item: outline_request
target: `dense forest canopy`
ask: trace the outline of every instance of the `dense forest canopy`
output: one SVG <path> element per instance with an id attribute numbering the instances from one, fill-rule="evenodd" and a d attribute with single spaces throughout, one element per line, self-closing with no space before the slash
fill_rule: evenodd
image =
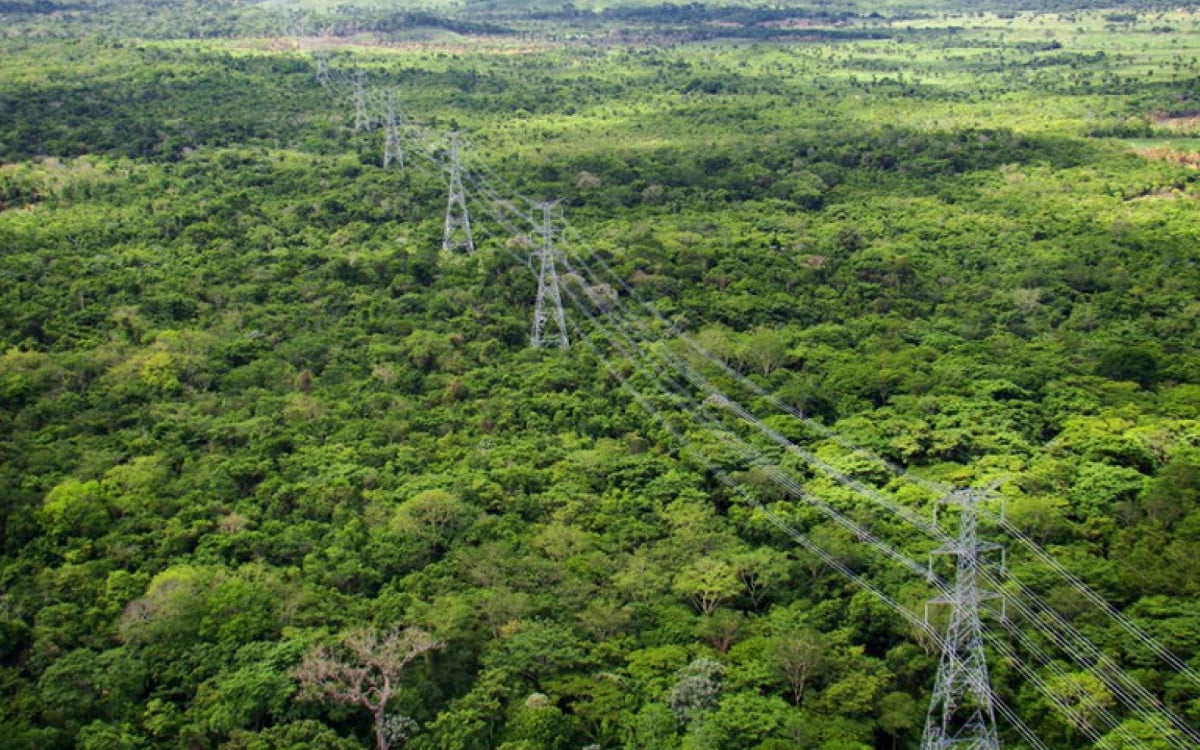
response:
<path id="1" fill-rule="evenodd" d="M 990 672 L 1004 748 L 1192 748 L 1200 711 L 1200 16 L 1190 4 L 781 3 L 241 3 L 0 1 L 0 741 L 0 748 L 506 748 L 918 748 L 933 687 L 946 612 L 924 608 L 954 571 L 936 552 L 956 533 L 961 510 L 942 501 L 955 487 L 985 488 L 980 537 L 1007 547 L 1006 572 L 988 558 L 985 588 L 1005 593 L 1006 617 L 985 611 Z M 544 230 L 555 248 L 571 347 L 529 347 Z M 477 251 L 442 251 L 452 130 L 463 134 L 459 161 Z M 381 161 L 389 134 L 404 157 Z M 536 202 L 556 200 L 547 228 Z"/>

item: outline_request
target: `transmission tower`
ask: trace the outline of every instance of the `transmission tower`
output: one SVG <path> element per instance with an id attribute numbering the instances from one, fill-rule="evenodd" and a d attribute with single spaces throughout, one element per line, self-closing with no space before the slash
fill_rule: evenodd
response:
<path id="1" fill-rule="evenodd" d="M 354 132 L 357 133 L 365 129 L 369 128 L 370 124 L 369 116 L 367 111 L 366 96 L 361 70 L 355 73 L 354 90 L 355 117 L 354 128 Z"/>
<path id="2" fill-rule="evenodd" d="M 551 210 L 555 202 L 538 203 L 543 212 L 543 239 L 538 253 L 540 260 L 536 303 L 531 336 L 531 347 L 540 348 L 547 344 L 544 327 L 548 319 L 546 308 L 547 297 L 553 305 L 553 315 L 558 329 L 557 344 L 560 348 L 567 348 L 569 344 L 563 307 L 560 295 L 558 279 L 555 262 L 551 218 Z"/>
<path id="3" fill-rule="evenodd" d="M 999 545 L 979 542 L 977 530 L 977 504 L 985 494 L 972 489 L 954 491 L 941 502 L 959 506 L 961 510 L 960 525 L 957 541 L 939 549 L 934 553 L 955 556 L 956 572 L 953 588 L 947 595 L 930 600 L 929 604 L 950 605 L 950 614 L 921 746 L 922 750 L 999 750 L 992 696 L 984 650 L 980 611 L 982 602 L 999 597 L 999 593 L 980 589 L 981 558 L 986 553 L 1001 550 Z M 925 617 L 928 623 L 928 604 Z"/>
<path id="4" fill-rule="evenodd" d="M 318 85 L 323 87 L 327 86 L 329 79 L 329 74 L 328 61 L 324 53 L 319 53 L 316 57 L 317 68 L 317 72 L 316 76 Z"/>
<path id="5" fill-rule="evenodd" d="M 393 92 L 388 91 L 385 116 L 383 166 L 385 170 L 393 162 L 397 162 L 402 169 L 404 165 L 404 159 L 400 141 L 394 102 Z"/>
<path id="6" fill-rule="evenodd" d="M 473 253 L 475 250 L 462 180 L 462 168 L 459 152 L 459 137 L 457 131 L 451 131 L 450 136 L 449 169 L 450 173 L 447 206 L 445 219 L 442 249 L 448 252 L 457 248 L 463 248 L 469 253 Z M 462 237 L 457 238 L 460 229 Z"/>

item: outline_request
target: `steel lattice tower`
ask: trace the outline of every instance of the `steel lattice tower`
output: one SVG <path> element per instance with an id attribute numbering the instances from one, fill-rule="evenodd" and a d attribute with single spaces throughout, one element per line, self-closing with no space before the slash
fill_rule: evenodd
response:
<path id="1" fill-rule="evenodd" d="M 329 76 L 328 61 L 323 53 L 319 53 L 316 58 L 317 68 L 316 76 L 318 85 L 324 87 L 328 84 Z"/>
<path id="2" fill-rule="evenodd" d="M 553 305 L 553 314 L 558 329 L 557 344 L 560 348 L 567 348 L 569 344 L 564 312 L 560 294 L 554 254 L 553 235 L 551 220 L 551 210 L 555 202 L 539 203 L 543 213 L 542 243 L 538 253 L 540 261 L 536 302 L 531 338 L 531 347 L 538 348 L 545 346 L 547 342 L 544 329 L 548 318 L 546 307 L 547 297 Z"/>
<path id="3" fill-rule="evenodd" d="M 449 169 L 450 173 L 447 206 L 445 219 L 442 249 L 448 252 L 457 248 L 463 248 L 469 253 L 473 253 L 475 250 L 462 180 L 462 168 L 459 153 L 459 137 L 457 131 L 451 131 L 450 136 Z M 455 239 L 459 229 L 462 233 L 463 239 Z"/>
<path id="4" fill-rule="evenodd" d="M 357 71 L 355 75 L 354 88 L 355 119 L 354 124 L 354 132 L 357 133 L 370 127 L 370 122 L 366 102 L 366 95 L 361 71 Z"/>
<path id="5" fill-rule="evenodd" d="M 979 543 L 976 506 L 983 494 L 967 488 L 955 492 L 941 502 L 959 506 L 961 510 L 958 540 L 934 552 L 954 556 L 956 560 L 956 574 L 953 588 L 947 595 L 930 600 L 929 604 L 949 605 L 951 610 L 921 746 L 922 750 L 998 750 L 1000 746 L 996 726 L 980 617 L 981 602 L 999 597 L 997 592 L 980 590 L 981 557 L 984 553 L 999 550 L 999 545 Z"/>
<path id="6" fill-rule="evenodd" d="M 388 91 L 385 117 L 383 166 L 386 170 L 392 162 L 396 162 L 402 169 L 404 165 L 404 159 L 400 141 L 393 92 Z"/>

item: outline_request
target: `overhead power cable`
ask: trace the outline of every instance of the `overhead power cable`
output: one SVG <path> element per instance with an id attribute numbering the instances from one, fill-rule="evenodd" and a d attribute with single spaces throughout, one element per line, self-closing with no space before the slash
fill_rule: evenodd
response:
<path id="1" fill-rule="evenodd" d="M 718 404 L 722 410 L 754 428 L 784 450 L 860 496 L 871 500 L 937 542 L 949 538 L 937 526 L 887 497 L 878 490 L 841 472 L 806 449 L 795 444 L 748 409 L 727 396 L 706 377 L 688 363 L 660 347 L 646 349 L 646 344 L 658 340 L 657 336 L 618 302 L 609 311 L 599 310 L 599 314 L 614 322 L 635 349 L 630 353 L 631 361 L 654 360 L 659 388 L 691 403 L 688 412 L 700 426 L 750 465 L 755 465 L 790 496 L 813 503 L 802 484 L 764 459 L 757 449 L 735 437 L 706 404 Z M 1077 663 L 1099 665 L 1094 670 L 1122 703 L 1161 733 L 1170 733 L 1164 722 L 1194 739 L 1195 731 L 1167 709 L 1146 709 L 1153 696 L 1109 662 L 1095 655 L 1101 653 L 1025 586 L 1017 582 L 1017 594 L 1035 602 L 1031 608 L 1018 598 L 1010 597 L 1016 607 L 1042 635 L 1069 654 L 1078 654 Z M 610 281 L 658 322 L 661 330 L 669 332 L 695 355 L 715 366 L 719 372 L 784 414 L 802 421 L 808 429 L 852 452 L 888 467 L 893 474 L 935 493 L 946 487 L 921 478 L 865 450 L 787 404 L 749 378 L 739 373 L 685 334 L 680 334 L 652 305 L 638 301 L 634 291 L 601 257 L 592 253 L 592 261 L 603 267 Z M 517 219 L 536 227 L 533 216 L 492 186 L 495 176 L 485 165 L 477 170 L 463 165 L 457 157 L 439 162 L 415 133 L 409 133 L 422 148 L 418 153 L 442 172 L 453 176 L 454 164 L 458 163 L 459 180 L 471 185 L 478 198 L 488 204 L 491 218 L 514 235 L 532 233 L 516 224 Z M 1119 623 L 1141 643 L 1179 672 L 1198 684 L 1200 679 L 1189 666 L 1110 606 L 1035 544 L 1005 520 L 981 510 L 981 515 L 997 523 L 1073 586 L 1085 593 L 1085 598 Z M 605 284 L 583 259 L 584 252 L 576 253 L 575 263 L 570 260 L 573 250 L 571 237 L 582 236 L 568 223 L 564 223 L 563 262 L 569 273 L 593 285 Z M 857 523 L 851 522 L 857 536 L 897 563 L 914 571 L 915 563 Z M 336 92 L 349 90 L 347 79 L 325 66 L 326 86 Z M 569 287 L 563 287 L 575 307 L 596 326 L 604 326 Z M 1009 709 L 997 701 L 997 710 L 1012 723 Z M 1040 611 L 1060 630 L 1052 630 L 1037 616 Z M 355 75 L 354 91 L 357 99 L 362 80 L 361 75 Z M 702 402 L 687 393 L 693 389 L 705 396 Z M 1033 642 L 1022 632 L 1022 645 L 1029 646 Z M 900 607 L 906 620 L 912 621 L 912 613 Z M 766 507 L 756 503 L 755 508 L 773 516 Z M 830 566 L 844 575 L 855 571 Z M 632 388 L 625 380 L 619 379 L 623 390 Z M 529 265 L 529 258 L 513 254 L 522 262 Z M 640 395 L 636 400 L 645 407 L 649 403 Z M 775 516 L 772 522 L 778 526 L 782 520 Z M 747 491 L 738 484 L 739 496 Z M 537 202 L 517 198 L 533 206 Z M 593 347 L 591 340 L 577 333 Z M 484 179 L 478 174 L 487 174 L 491 180 Z M 935 585 L 944 587 L 944 583 L 934 580 Z M 825 563 L 830 561 L 815 552 Z"/>

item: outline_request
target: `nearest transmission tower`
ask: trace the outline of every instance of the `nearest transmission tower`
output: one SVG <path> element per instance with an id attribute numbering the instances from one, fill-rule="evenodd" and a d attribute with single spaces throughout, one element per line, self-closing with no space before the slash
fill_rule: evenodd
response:
<path id="1" fill-rule="evenodd" d="M 384 128 L 384 142 L 383 165 L 385 169 L 394 161 L 402 168 L 404 167 L 404 158 L 400 140 L 394 101 L 394 94 L 390 90 L 387 95 Z"/>
<path id="2" fill-rule="evenodd" d="M 531 338 L 531 347 L 540 348 L 547 344 L 544 327 L 548 319 L 546 308 L 547 297 L 553 305 L 553 316 L 558 329 L 557 344 L 560 348 L 567 348 L 569 344 L 564 312 L 559 289 L 559 285 L 555 262 L 555 253 L 551 220 L 551 210 L 556 202 L 546 202 L 538 204 L 543 212 L 542 243 L 538 253 L 540 260 L 535 310 Z"/>
<path id="3" fill-rule="evenodd" d="M 457 131 L 451 131 L 450 136 L 449 171 L 450 173 L 447 206 L 444 227 L 442 250 L 448 252 L 457 248 L 463 248 L 469 253 L 473 253 L 475 249 L 462 179 L 462 167 L 459 152 L 459 137 Z"/>
<path id="4" fill-rule="evenodd" d="M 354 84 L 354 97 L 355 111 L 354 132 L 357 133 L 370 127 L 370 120 L 367 110 L 366 95 L 361 71 L 357 71 L 355 75 Z"/>
<path id="5" fill-rule="evenodd" d="M 999 545 L 979 543 L 976 506 L 983 494 L 971 488 L 954 492 L 941 502 L 958 505 L 961 509 L 960 527 L 957 541 L 934 552 L 956 557 L 956 574 L 953 587 L 947 595 L 930 600 L 930 604 L 948 604 L 951 609 L 921 746 L 921 750 L 999 750 L 1000 746 L 995 722 L 993 701 L 984 650 L 980 606 L 983 601 L 1000 597 L 997 592 L 980 590 L 981 555 L 1001 549 Z M 928 604 L 925 617 L 928 623 Z"/>

